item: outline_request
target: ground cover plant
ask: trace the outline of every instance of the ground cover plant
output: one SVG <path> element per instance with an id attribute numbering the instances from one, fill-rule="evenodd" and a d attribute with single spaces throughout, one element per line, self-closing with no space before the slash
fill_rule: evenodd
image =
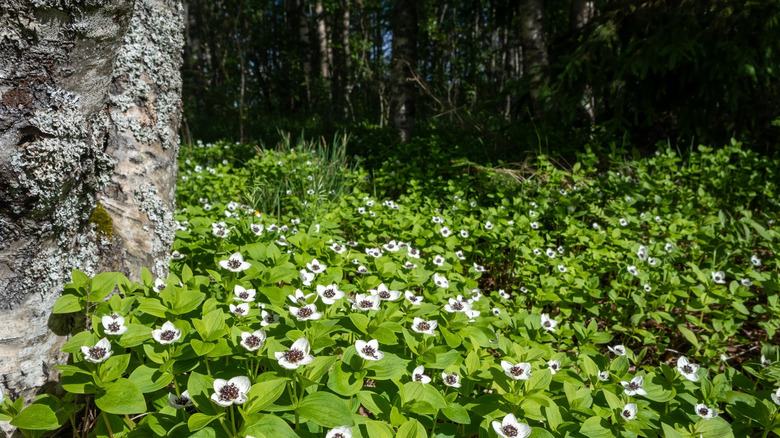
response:
<path id="1" fill-rule="evenodd" d="M 402 166 L 391 158 L 371 176 L 344 152 L 344 141 L 291 144 L 289 138 L 279 150 L 262 150 L 245 163 L 231 163 L 231 144 L 199 145 L 181 152 L 178 228 L 169 278 L 153 278 L 146 270 L 137 284 L 114 272 L 89 276 L 76 270 L 54 313 L 73 314 L 81 329 L 63 346 L 72 362 L 59 368 L 65 397 L 43 396 L 23 410 L 23 400 L 4 397 L 0 414 L 30 437 L 69 423 L 74 436 L 434 437 L 689 437 L 772 436 L 780 433 L 780 376 L 778 278 L 778 162 L 744 150 L 738 142 L 717 150 L 705 148 L 685 156 L 667 147 L 649 158 L 604 162 L 588 151 L 570 169 L 561 169 L 542 156 L 522 168 L 486 167 L 464 161 Z"/>

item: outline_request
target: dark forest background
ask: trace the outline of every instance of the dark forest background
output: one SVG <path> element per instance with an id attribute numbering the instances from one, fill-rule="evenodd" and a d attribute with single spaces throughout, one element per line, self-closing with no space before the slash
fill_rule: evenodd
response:
<path id="1" fill-rule="evenodd" d="M 351 133 L 353 147 L 375 147 L 434 138 L 442 145 L 485 151 L 492 157 L 513 157 L 528 150 L 568 154 L 585 145 L 630 145 L 644 152 L 660 141 L 683 145 L 708 144 L 719 147 L 734 136 L 757 150 L 772 152 L 776 144 L 780 111 L 780 1 L 695 0 L 643 1 L 611 0 L 484 0 L 480 1 L 402 0 L 186 0 L 187 21 L 184 66 L 184 142 L 225 140 L 274 144 L 282 130 L 314 137 L 331 137 L 338 132 Z"/>

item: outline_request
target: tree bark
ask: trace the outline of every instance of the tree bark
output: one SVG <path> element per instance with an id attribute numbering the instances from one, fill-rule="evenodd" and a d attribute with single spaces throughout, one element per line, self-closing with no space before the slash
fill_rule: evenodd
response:
<path id="1" fill-rule="evenodd" d="M 542 91 L 546 86 L 549 63 L 545 29 L 544 28 L 544 0 L 520 0 L 520 18 L 524 68 L 525 74 L 529 76 L 530 82 L 530 93 L 534 108 L 534 112 L 537 117 L 542 115 L 543 101 L 541 103 Z"/>
<path id="2" fill-rule="evenodd" d="M 171 236 L 159 238 L 157 225 L 172 219 L 163 204 L 171 199 L 174 180 L 169 171 L 175 164 L 180 97 L 174 77 L 178 78 L 178 63 L 166 62 L 164 57 L 180 48 L 181 28 L 166 21 L 151 2 L 126 0 L 60 2 L 53 0 L 36 2 L 0 0 L 0 373 L 4 392 L 14 398 L 21 396 L 29 399 L 57 374 L 51 368 L 68 357 L 58 351 L 72 327 L 70 319 L 53 317 L 50 312 L 73 268 L 93 274 L 104 268 L 108 260 L 102 256 L 102 247 L 112 244 L 106 234 L 98 233 L 90 220 L 96 206 L 96 196 L 103 190 L 113 191 L 132 200 L 139 200 L 149 220 L 129 226 L 114 212 L 114 233 L 121 234 L 123 243 L 160 241 L 152 256 L 165 253 Z M 135 173 L 121 171 L 134 166 L 146 170 L 136 192 L 111 181 L 114 167 L 128 178 L 137 178 Z M 164 274 L 165 259 L 156 265 L 148 255 L 144 262 Z M 122 151 L 124 145 L 148 148 L 135 154 Z M 169 158 L 158 161 L 157 152 Z M 146 66 L 135 65 L 142 58 Z M 162 33 L 167 28 L 177 34 Z M 133 139 L 122 135 L 131 131 Z"/>
<path id="3" fill-rule="evenodd" d="M 390 118 L 390 125 L 397 130 L 403 143 L 407 142 L 411 139 L 414 127 L 415 103 L 415 86 L 413 80 L 413 69 L 416 63 L 417 10 L 415 0 L 399 0 L 394 3 L 395 7 L 392 26 L 393 33 L 391 63 Z"/>

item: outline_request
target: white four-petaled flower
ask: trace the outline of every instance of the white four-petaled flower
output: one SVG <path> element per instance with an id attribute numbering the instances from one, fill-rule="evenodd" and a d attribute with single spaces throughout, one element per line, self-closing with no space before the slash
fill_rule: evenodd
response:
<path id="1" fill-rule="evenodd" d="M 262 347 L 266 339 L 266 334 L 264 330 L 260 329 L 253 332 L 241 332 L 241 338 L 240 345 L 247 349 L 249 351 L 255 351 Z"/>
<path id="2" fill-rule="evenodd" d="M 542 314 L 541 317 L 541 324 L 542 328 L 546 330 L 551 332 L 555 332 L 555 328 L 558 323 L 556 320 L 552 319 L 546 314 Z"/>
<path id="3" fill-rule="evenodd" d="M 335 303 L 335 301 L 344 297 L 345 293 L 339 290 L 336 284 L 332 284 L 327 286 L 319 285 L 316 286 L 316 290 L 323 303 L 330 305 L 331 304 Z"/>
<path id="4" fill-rule="evenodd" d="M 85 360 L 92 363 L 98 363 L 103 361 L 109 358 L 112 354 L 111 345 L 107 338 L 103 338 L 98 341 L 94 347 L 82 346 L 81 349 Z"/>
<path id="5" fill-rule="evenodd" d="M 626 354 L 626 350 L 624 346 L 619 344 L 620 345 L 615 345 L 614 347 L 610 346 L 608 346 L 609 351 L 610 351 L 614 354 L 621 356 L 627 355 Z"/>
<path id="6" fill-rule="evenodd" d="M 163 324 L 161 329 L 156 329 L 152 330 L 152 335 L 155 340 L 159 343 L 164 345 L 166 344 L 170 344 L 180 339 L 181 335 L 181 329 L 176 328 L 172 322 L 167 321 Z"/>
<path id="7" fill-rule="evenodd" d="M 380 297 L 376 295 L 362 294 L 357 294 L 352 301 L 352 309 L 364 311 L 373 310 L 379 310 Z"/>
<path id="8" fill-rule="evenodd" d="M 281 367 L 292 370 L 302 366 L 310 364 L 314 361 L 314 357 L 310 353 L 310 344 L 306 338 L 301 338 L 295 341 L 288 351 L 284 352 L 276 352 L 275 357 Z"/>
<path id="9" fill-rule="evenodd" d="M 215 392 L 212 394 L 211 399 L 220 406 L 226 407 L 235 404 L 242 404 L 248 400 L 246 393 L 248 392 L 251 386 L 251 382 L 248 377 L 242 376 L 232 377 L 229 381 L 222 379 L 215 379 L 213 386 Z"/>
<path id="10" fill-rule="evenodd" d="M 372 361 L 376 361 L 380 360 L 384 357 L 384 353 L 379 350 L 378 341 L 374 339 L 367 342 L 358 339 L 355 343 L 355 347 L 359 356 L 366 360 Z"/>
<path id="11" fill-rule="evenodd" d="M 353 436 L 352 429 L 347 426 L 340 426 L 331 430 L 327 433 L 325 438 L 352 438 Z"/>
<path id="12" fill-rule="evenodd" d="M 180 409 L 192 406 L 192 401 L 187 390 L 185 390 L 182 394 L 178 396 L 172 393 L 169 393 L 167 401 L 168 405 L 176 409 Z"/>
<path id="13" fill-rule="evenodd" d="M 256 289 L 246 289 L 239 285 L 235 285 L 234 290 L 234 300 L 246 302 L 254 302 L 256 294 Z"/>
<path id="14" fill-rule="evenodd" d="M 424 385 L 431 382 L 431 378 L 423 373 L 425 373 L 424 366 L 420 365 L 414 369 L 412 373 L 412 377 L 413 381 L 419 382 Z"/>
<path id="15" fill-rule="evenodd" d="M 621 412 L 621 416 L 624 420 L 629 421 L 636 419 L 638 408 L 635 403 L 629 403 L 624 406 Z"/>
<path id="16" fill-rule="evenodd" d="M 124 333 L 128 330 L 128 327 L 124 325 L 125 321 L 123 317 L 115 314 L 110 315 L 102 316 L 101 320 L 104 330 L 107 335 L 120 335 Z"/>
<path id="17" fill-rule="evenodd" d="M 510 413 L 505 416 L 501 422 L 493 421 L 492 424 L 494 431 L 502 438 L 527 438 L 532 433 L 532 428 L 527 424 L 518 422 L 515 416 Z"/>
<path id="18" fill-rule="evenodd" d="M 685 356 L 681 356 L 677 361 L 677 368 L 680 374 L 687 379 L 693 382 L 699 381 L 699 377 L 697 373 L 699 369 L 699 365 L 691 363 Z"/>
<path id="19" fill-rule="evenodd" d="M 292 315 L 295 316 L 298 321 L 316 320 L 321 318 L 323 314 L 318 312 L 315 304 L 310 304 L 300 307 L 290 306 L 289 309 Z"/>
<path id="20" fill-rule="evenodd" d="M 718 409 L 708 407 L 707 405 L 699 403 L 695 407 L 695 411 L 697 415 L 706 420 L 716 417 L 719 413 Z"/>
<path id="21" fill-rule="evenodd" d="M 507 376 L 513 379 L 518 380 L 527 380 L 531 378 L 531 367 L 530 363 L 522 363 L 513 364 L 505 360 L 501 360 L 501 366 Z"/>
<path id="22" fill-rule="evenodd" d="M 642 388 L 644 381 L 643 376 L 635 376 L 630 382 L 622 381 L 620 383 L 624 388 L 626 395 L 632 396 L 635 395 L 645 395 L 648 393 Z"/>
<path id="23" fill-rule="evenodd" d="M 455 372 L 448 374 L 442 371 L 442 382 L 447 386 L 457 388 L 461 388 L 460 380 L 460 376 Z"/>
<path id="24" fill-rule="evenodd" d="M 427 321 L 418 317 L 414 317 L 412 325 L 412 330 L 418 333 L 433 335 L 435 330 L 438 326 L 438 322 L 434 320 Z"/>
<path id="25" fill-rule="evenodd" d="M 220 266 L 225 269 L 229 270 L 232 272 L 241 272 L 250 268 L 251 267 L 250 263 L 244 261 L 243 257 L 239 252 L 235 252 L 230 256 L 228 260 L 224 260 L 219 262 Z"/>

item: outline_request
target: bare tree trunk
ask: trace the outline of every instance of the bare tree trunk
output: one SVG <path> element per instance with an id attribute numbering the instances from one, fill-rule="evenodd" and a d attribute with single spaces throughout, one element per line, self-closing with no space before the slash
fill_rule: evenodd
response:
<path id="1" fill-rule="evenodd" d="M 180 123 L 181 79 L 180 72 L 183 41 L 183 11 L 179 0 L 136 0 L 132 21 L 114 70 L 110 99 L 110 116 L 112 123 L 105 152 L 118 161 L 109 185 L 99 196 L 98 200 L 113 219 L 113 243 L 104 247 L 104 259 L 116 261 L 106 269 L 122 271 L 132 279 L 140 279 L 140 268 L 146 266 L 157 277 L 167 277 L 170 250 L 175 232 L 173 221 L 174 195 L 176 180 L 176 160 L 179 148 L 178 128 Z"/>
<path id="2" fill-rule="evenodd" d="M 573 0 L 571 5 L 570 28 L 571 32 L 578 33 L 588 24 L 593 17 L 595 12 L 594 0 Z M 596 112 L 595 114 L 596 105 L 595 98 L 591 84 L 587 83 L 582 86 L 582 98 L 580 103 L 582 110 L 587 116 L 591 124 L 595 124 L 596 120 Z"/>
<path id="3" fill-rule="evenodd" d="M 312 74 L 311 49 L 310 45 L 308 21 L 305 7 L 302 0 L 296 0 L 295 6 L 298 23 L 299 39 L 299 51 L 302 64 L 302 69 L 304 77 L 306 100 L 306 105 L 311 105 L 312 93 L 311 95 L 312 79 Z"/>
<path id="4" fill-rule="evenodd" d="M 137 274 L 141 262 L 164 276 L 167 259 L 156 260 L 152 257 L 167 254 L 172 235 L 170 211 L 174 184 L 180 100 L 180 86 L 181 10 L 177 1 L 160 2 L 123 0 L 103 1 L 100 7 L 83 7 L 77 2 L 30 2 L 18 0 L 0 0 L 0 372 L 6 395 L 30 397 L 57 374 L 51 367 L 68 357 L 58 351 L 73 322 L 68 318 L 53 318 L 50 312 L 73 268 L 94 274 L 124 256 L 104 257 L 104 248 L 146 241 L 150 250 L 133 270 Z M 104 190 L 135 204 L 139 221 L 128 223 L 116 211 L 112 214 L 114 242 L 89 222 L 96 206 L 96 196 Z M 108 209 L 108 197 L 100 198 Z"/>
<path id="5" fill-rule="evenodd" d="M 542 91 L 547 85 L 547 73 L 549 65 L 546 37 L 544 26 L 544 0 L 520 0 L 520 15 L 523 57 L 525 72 L 530 78 L 530 92 L 534 107 L 534 113 L 541 117 L 543 104 L 541 101 Z"/>
<path id="6" fill-rule="evenodd" d="M 0 0 L 0 372 L 6 395 L 30 397 L 55 374 L 51 367 L 63 361 L 68 356 L 58 352 L 65 335 L 70 322 L 52 318 L 50 312 L 73 268 L 93 271 L 98 261 L 96 235 L 88 224 L 95 206 L 95 196 L 108 182 L 114 162 L 105 151 L 110 124 L 107 107 L 112 71 L 131 17 L 133 2 L 129 0 L 105 1 L 102 7 L 82 8 L 76 5 L 58 7 L 18 0 Z"/>
<path id="7" fill-rule="evenodd" d="M 405 143 L 409 141 L 413 133 L 415 109 L 415 86 L 413 80 L 413 69 L 416 63 L 417 10 L 415 0 L 399 0 L 394 3 L 395 7 L 392 27 L 393 31 L 391 70 L 390 124 L 399 132 L 401 141 Z"/>
<path id="8" fill-rule="evenodd" d="M 349 37 L 350 25 L 350 0 L 341 0 L 335 23 L 335 33 L 340 41 L 334 51 L 333 60 L 333 74 L 334 80 L 333 85 L 334 105 L 340 113 L 339 116 L 345 120 L 349 118 L 350 114 L 350 106 L 349 95 L 351 90 L 350 77 L 350 41 Z"/>
<path id="9" fill-rule="evenodd" d="M 317 0 L 315 5 L 316 29 L 316 33 L 317 37 L 320 73 L 321 78 L 327 90 L 328 100 L 330 100 L 330 82 L 331 72 L 329 60 L 328 37 L 325 13 L 321 0 Z"/>

